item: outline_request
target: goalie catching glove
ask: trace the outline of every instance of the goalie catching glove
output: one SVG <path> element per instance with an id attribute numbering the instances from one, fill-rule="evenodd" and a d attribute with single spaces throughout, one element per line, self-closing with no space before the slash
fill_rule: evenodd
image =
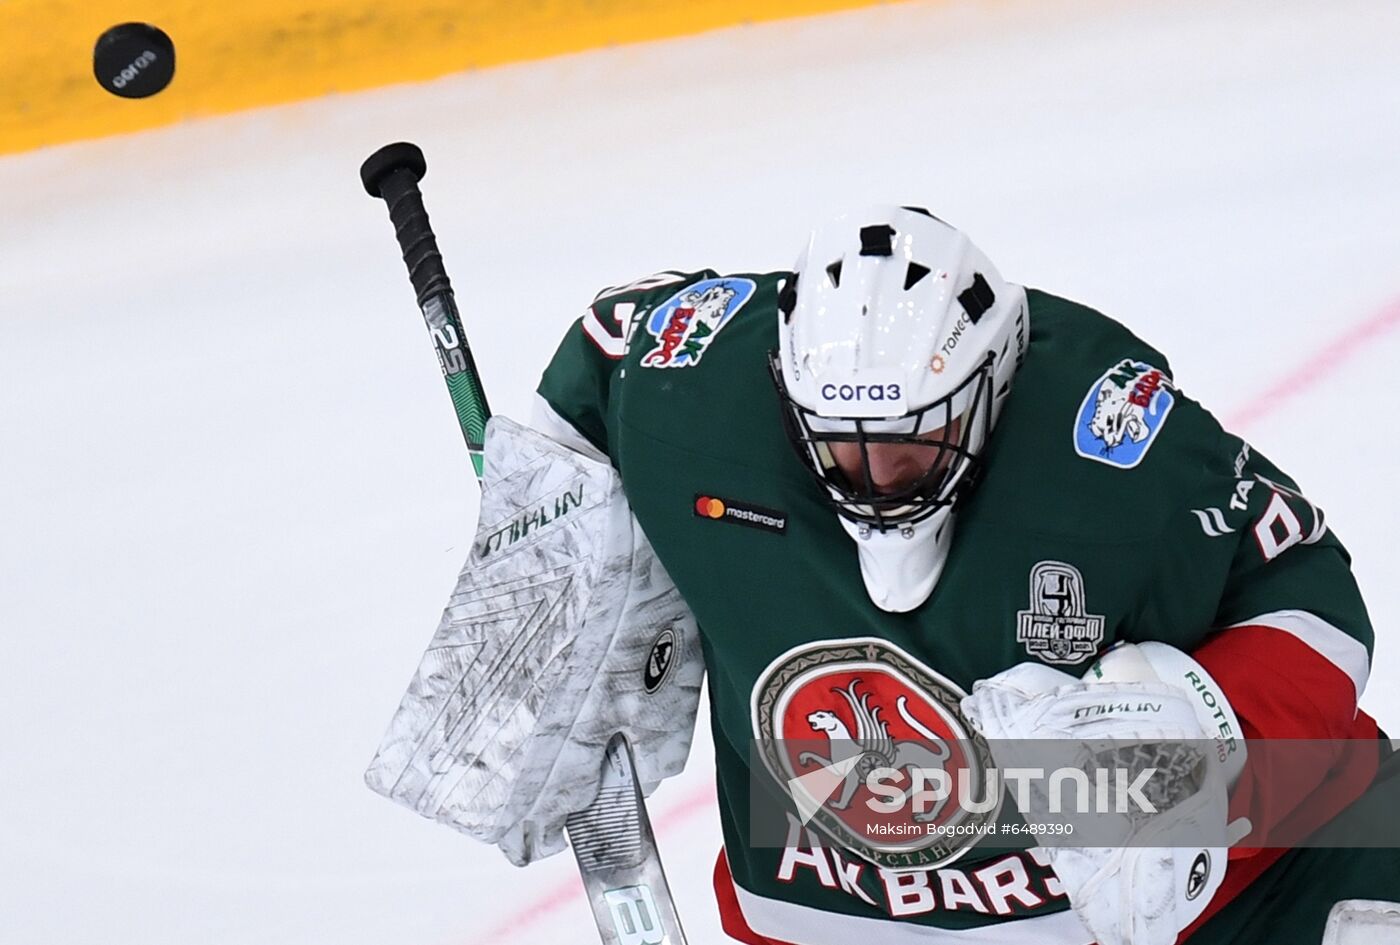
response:
<path id="1" fill-rule="evenodd" d="M 1007 770 L 1038 756 L 1033 741 L 1053 739 L 1082 745 L 1080 757 L 1089 765 L 1108 767 L 1127 765 L 1130 776 L 1151 766 L 1160 785 L 1150 798 L 1158 813 L 1137 817 L 1120 813 L 1054 815 L 1054 823 L 1097 817 L 1091 826 L 1100 837 L 1106 828 L 1115 832 L 1113 845 L 1077 847 L 1047 845 L 1045 850 L 1074 910 L 1100 945 L 1170 945 L 1205 909 L 1222 882 L 1227 865 L 1226 828 L 1228 791 L 1244 764 L 1244 743 L 1226 735 L 1241 730 L 1221 691 L 1203 668 L 1185 653 L 1162 643 L 1119 644 L 1092 667 L 1083 681 L 1042 664 L 1025 662 L 977 684 L 961 704 L 965 716 L 989 741 L 994 761 Z M 1039 796 L 1025 813 L 1028 821 L 1040 821 L 1047 806 Z"/>
<path id="2" fill-rule="evenodd" d="M 696 623 L 632 515 L 615 469 L 498 415 L 489 422 L 485 448 L 485 474 L 477 534 L 449 605 L 365 777 L 370 788 L 401 804 L 499 848 L 518 866 L 562 850 L 565 817 L 591 804 L 598 790 L 605 748 L 615 732 L 630 742 L 644 792 L 683 769 L 693 733 L 703 667 Z"/>

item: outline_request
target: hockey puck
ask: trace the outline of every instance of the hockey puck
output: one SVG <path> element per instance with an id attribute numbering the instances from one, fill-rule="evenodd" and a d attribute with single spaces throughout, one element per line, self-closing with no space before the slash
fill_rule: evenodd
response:
<path id="1" fill-rule="evenodd" d="M 98 83 L 111 94 L 128 98 L 144 98 L 160 92 L 169 85 L 175 70 L 175 49 L 170 37 L 157 27 L 145 23 L 131 22 L 112 26 L 97 39 L 93 55 L 93 71 Z"/>

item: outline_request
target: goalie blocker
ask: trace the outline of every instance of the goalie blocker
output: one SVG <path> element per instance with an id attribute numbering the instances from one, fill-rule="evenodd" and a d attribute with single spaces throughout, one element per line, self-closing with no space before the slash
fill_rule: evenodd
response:
<path id="1" fill-rule="evenodd" d="M 704 666 L 695 621 L 631 513 L 616 472 L 607 462 L 585 456 L 505 417 L 495 416 L 487 426 L 485 474 L 477 535 L 441 622 L 365 776 L 369 787 L 398 803 L 502 849 L 517 866 L 562 850 L 566 817 L 590 805 L 599 791 L 605 747 L 616 732 L 630 742 L 644 793 L 684 768 L 692 736 Z"/>

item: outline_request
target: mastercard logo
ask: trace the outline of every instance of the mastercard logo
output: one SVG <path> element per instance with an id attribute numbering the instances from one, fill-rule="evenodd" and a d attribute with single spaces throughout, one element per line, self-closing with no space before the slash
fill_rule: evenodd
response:
<path id="1" fill-rule="evenodd" d="M 698 515 L 714 519 L 722 518 L 725 513 L 725 503 L 718 499 L 706 496 L 697 497 L 695 508 Z"/>
<path id="2" fill-rule="evenodd" d="M 695 517 L 772 532 L 784 535 L 787 527 L 787 515 L 782 512 L 738 500 L 717 498 L 711 495 L 696 494 L 693 509 Z"/>

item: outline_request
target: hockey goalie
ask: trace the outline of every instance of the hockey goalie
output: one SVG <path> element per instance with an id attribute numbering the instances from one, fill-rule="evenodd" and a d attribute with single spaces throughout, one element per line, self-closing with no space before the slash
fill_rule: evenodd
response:
<path id="1" fill-rule="evenodd" d="M 1279 845 L 1280 830 L 1301 837 L 1395 789 L 1400 763 L 1358 700 L 1367 682 L 1374 636 L 1344 548 L 1299 486 L 1179 389 L 1166 358 L 1115 321 L 1078 303 L 1008 282 L 962 233 L 920 208 L 871 206 L 818 227 L 792 270 L 758 273 L 668 272 L 603 291 L 568 331 L 541 381 L 531 427 L 493 419 L 487 443 L 487 480 L 476 541 L 440 629 L 369 773 L 375 789 L 501 848 L 518 864 L 560 850 L 565 817 L 595 801 L 608 740 L 624 734 L 645 787 L 678 772 L 686 759 L 702 677 L 707 678 L 724 840 L 713 878 L 725 932 L 741 943 L 987 945 L 1400 945 L 1400 849 Z M 1121 820 L 1114 843 L 987 844 L 985 831 L 934 830 L 884 839 L 867 828 L 876 771 L 984 771 L 1017 763 L 1012 746 L 1053 741 L 1097 746 L 1128 740 L 1213 748 L 1159 757 L 1152 770 L 1173 773 L 1154 821 Z M 755 783 L 809 784 L 822 771 L 828 781 L 798 799 L 795 813 L 766 817 Z M 1300 740 L 1311 746 L 1305 765 L 1251 745 Z M 952 803 L 922 813 L 931 827 L 969 816 Z M 781 842 L 759 842 L 754 814 Z"/>

